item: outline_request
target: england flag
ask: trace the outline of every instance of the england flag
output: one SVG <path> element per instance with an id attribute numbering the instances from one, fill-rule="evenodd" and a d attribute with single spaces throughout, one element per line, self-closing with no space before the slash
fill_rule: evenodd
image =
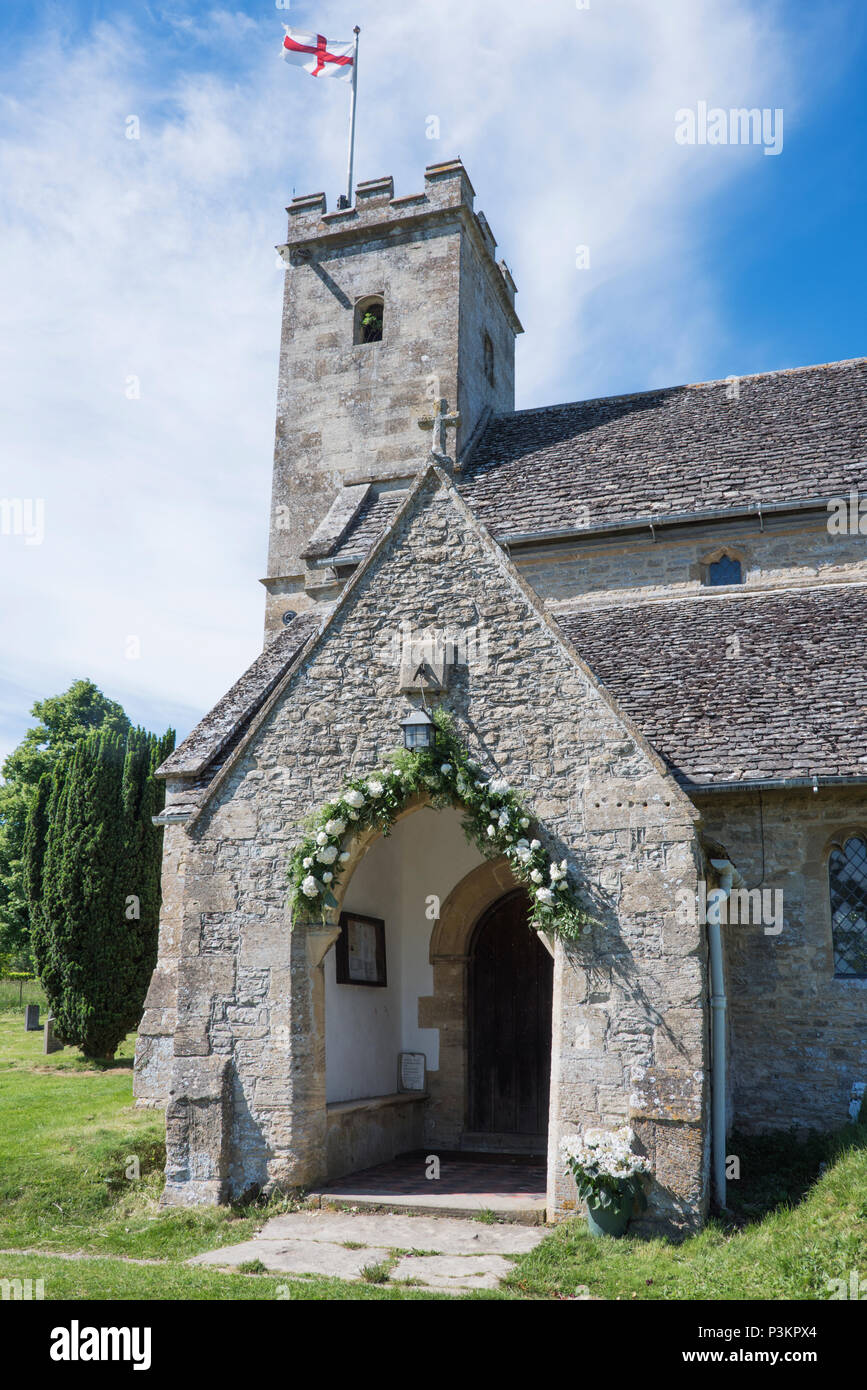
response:
<path id="1" fill-rule="evenodd" d="M 282 56 L 288 63 L 301 66 L 314 77 L 328 76 L 352 82 L 354 42 L 329 42 L 324 36 L 302 33 L 284 26 L 286 33 L 282 48 Z"/>

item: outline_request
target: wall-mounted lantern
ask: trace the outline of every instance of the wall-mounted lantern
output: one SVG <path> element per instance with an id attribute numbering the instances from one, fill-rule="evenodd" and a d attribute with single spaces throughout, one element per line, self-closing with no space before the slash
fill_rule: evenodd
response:
<path id="1" fill-rule="evenodd" d="M 433 720 L 426 710 L 413 710 L 405 719 L 400 722 L 403 733 L 405 748 L 411 751 L 429 748 L 436 742 L 436 728 Z"/>

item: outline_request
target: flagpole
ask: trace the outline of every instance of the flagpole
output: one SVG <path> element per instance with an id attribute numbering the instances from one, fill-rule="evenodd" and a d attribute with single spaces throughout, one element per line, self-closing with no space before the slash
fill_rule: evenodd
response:
<path id="1" fill-rule="evenodd" d="M 349 149 L 346 199 L 345 204 L 346 208 L 352 207 L 353 187 L 354 156 L 356 117 L 358 54 L 360 27 L 354 26 L 355 43 L 353 61 L 352 90 L 350 113 L 349 138 Z"/>

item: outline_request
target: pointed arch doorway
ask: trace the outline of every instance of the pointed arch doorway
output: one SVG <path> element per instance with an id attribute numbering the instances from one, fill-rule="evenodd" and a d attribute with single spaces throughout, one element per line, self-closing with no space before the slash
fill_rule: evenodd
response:
<path id="1" fill-rule="evenodd" d="M 482 914 L 471 939 L 468 967 L 468 1112 L 464 1146 L 508 1150 L 545 1152 L 547 1145 L 552 1033 L 553 959 L 528 924 L 528 897 L 523 887 L 505 894 Z"/>

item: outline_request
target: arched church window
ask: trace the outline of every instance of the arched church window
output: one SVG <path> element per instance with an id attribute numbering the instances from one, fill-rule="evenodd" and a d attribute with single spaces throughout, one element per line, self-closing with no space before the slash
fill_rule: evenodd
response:
<path id="1" fill-rule="evenodd" d="M 707 565 L 706 574 L 706 583 L 711 586 L 729 585 L 742 583 L 742 566 L 741 561 L 727 554 L 724 554 Z"/>
<path id="2" fill-rule="evenodd" d="M 829 878 L 835 975 L 839 977 L 867 978 L 867 839 L 860 836 L 850 836 L 843 845 L 834 848 L 829 858 Z"/>
<path id="3" fill-rule="evenodd" d="M 494 350 L 492 340 L 486 331 L 484 337 L 483 349 L 484 353 L 484 367 L 486 379 L 492 387 L 495 383 Z"/>
<path id="4" fill-rule="evenodd" d="M 384 301 L 382 296 L 369 296 L 358 301 L 355 308 L 354 333 L 354 340 L 355 344 L 361 344 L 381 341 L 383 337 L 384 311 Z"/>

